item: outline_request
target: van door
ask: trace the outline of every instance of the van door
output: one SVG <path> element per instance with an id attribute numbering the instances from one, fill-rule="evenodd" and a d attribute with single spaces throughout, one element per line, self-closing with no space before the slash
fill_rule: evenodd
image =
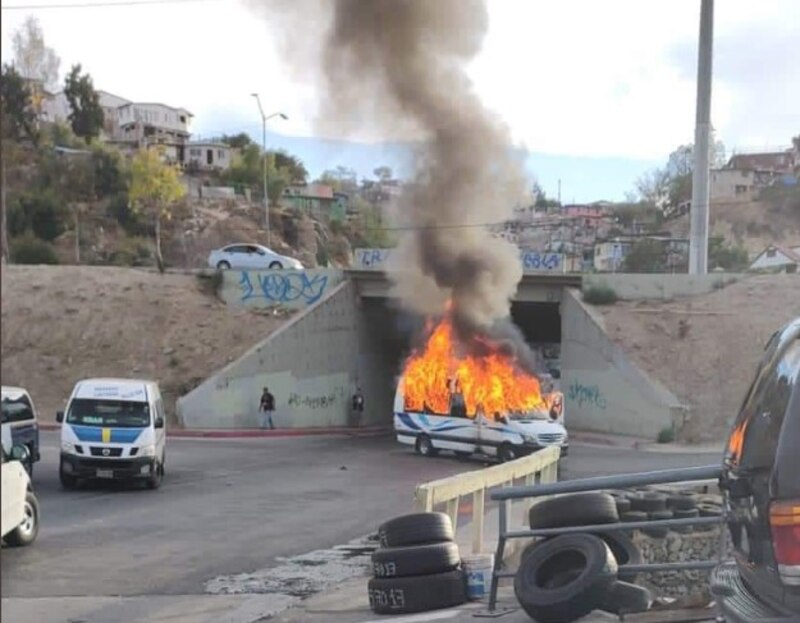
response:
<path id="1" fill-rule="evenodd" d="M 24 476 L 25 473 L 18 462 L 9 460 L 4 450 L 2 450 L 2 494 L 0 498 L 2 506 L 0 521 L 3 536 L 10 532 L 20 524 L 24 518 L 24 505 L 28 481 Z"/>

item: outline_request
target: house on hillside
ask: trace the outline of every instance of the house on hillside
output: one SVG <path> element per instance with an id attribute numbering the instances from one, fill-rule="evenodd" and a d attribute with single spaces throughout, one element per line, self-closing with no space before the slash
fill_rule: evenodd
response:
<path id="1" fill-rule="evenodd" d="M 597 272 L 616 272 L 621 270 L 625 259 L 635 243 L 634 239 L 627 237 L 617 237 L 609 240 L 597 242 L 594 247 L 594 267 Z"/>
<path id="2" fill-rule="evenodd" d="M 767 172 L 778 175 L 783 174 L 789 174 L 793 173 L 798 163 L 796 161 L 796 152 L 792 149 L 788 149 L 784 151 L 757 153 L 750 153 L 736 154 L 731 157 L 728 163 L 724 168 L 729 169 L 747 170 Z"/>
<path id="3" fill-rule="evenodd" d="M 283 192 L 282 200 L 285 205 L 291 208 L 312 216 L 316 218 L 329 217 L 336 201 L 332 187 L 324 184 L 291 185 L 286 187 Z"/>
<path id="4" fill-rule="evenodd" d="M 189 125 L 193 115 L 185 109 L 173 107 L 158 103 L 130 103 L 120 106 L 116 111 L 117 121 L 111 141 L 137 149 L 158 145 L 164 146 L 167 159 L 173 162 L 183 164 L 186 159 L 185 148 L 190 136 Z"/>
<path id="5" fill-rule="evenodd" d="M 753 261 L 749 266 L 749 270 L 774 270 L 782 272 L 793 273 L 798 272 L 798 266 L 800 266 L 800 245 L 792 247 L 787 247 L 773 243 L 767 246 Z"/>
<path id="6" fill-rule="evenodd" d="M 213 141 L 193 141 L 186 144 L 185 151 L 185 158 L 183 162 L 185 166 L 201 171 L 219 171 L 226 170 L 231 166 L 232 152 L 231 147 L 225 143 Z"/>

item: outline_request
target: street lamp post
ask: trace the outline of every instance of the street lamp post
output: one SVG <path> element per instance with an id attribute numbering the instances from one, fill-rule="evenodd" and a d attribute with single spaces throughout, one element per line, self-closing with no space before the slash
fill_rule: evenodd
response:
<path id="1" fill-rule="evenodd" d="M 279 117 L 285 120 L 289 118 L 283 112 L 276 112 L 269 115 L 265 115 L 258 93 L 251 93 L 256 100 L 262 120 L 262 141 L 263 163 L 263 196 L 265 215 L 265 226 L 267 234 L 267 246 L 271 245 L 270 235 L 269 212 L 268 181 L 268 169 L 266 145 L 266 123 L 270 118 Z"/>

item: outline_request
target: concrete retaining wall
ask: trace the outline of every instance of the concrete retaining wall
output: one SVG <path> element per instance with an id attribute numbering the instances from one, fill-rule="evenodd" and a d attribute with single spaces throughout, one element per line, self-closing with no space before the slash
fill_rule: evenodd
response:
<path id="1" fill-rule="evenodd" d="M 631 362 L 622 350 L 609 339 L 605 332 L 602 319 L 594 314 L 582 301 L 578 289 L 567 289 L 562 297 L 562 345 L 561 349 L 562 369 L 561 387 L 565 397 L 565 417 L 567 426 L 577 429 L 653 438 L 663 429 L 682 422 L 685 411 L 677 397 Z"/>
<path id="2" fill-rule="evenodd" d="M 220 297 L 229 305 L 241 305 L 255 307 L 269 307 L 278 306 L 296 309 L 306 308 L 320 300 L 343 280 L 343 271 L 331 269 L 309 269 L 301 271 L 281 270 L 249 271 L 231 270 L 223 272 L 223 284 Z"/>
<path id="3" fill-rule="evenodd" d="M 188 428 L 251 428 L 259 425 L 258 406 L 263 387 L 269 387 L 276 399 L 275 426 L 282 428 L 300 428 L 322 426 L 344 426 L 352 424 L 351 399 L 356 386 L 360 385 L 365 398 L 365 411 L 360 425 L 391 425 L 396 360 L 388 355 L 379 338 L 390 330 L 384 318 L 364 311 L 353 284 L 348 281 L 340 283 L 277 331 L 176 402 L 179 420 Z"/>
<path id="4" fill-rule="evenodd" d="M 657 299 L 668 300 L 676 297 L 702 295 L 730 283 L 747 277 L 741 274 L 725 273 L 714 273 L 702 275 L 674 274 L 584 274 L 583 279 L 583 289 L 599 286 L 604 286 L 612 288 L 619 298 L 628 300 L 643 299 Z"/>

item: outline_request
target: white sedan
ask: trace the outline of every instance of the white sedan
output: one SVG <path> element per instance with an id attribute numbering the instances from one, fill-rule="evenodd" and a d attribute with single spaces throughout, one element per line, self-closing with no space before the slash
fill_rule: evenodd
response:
<path id="1" fill-rule="evenodd" d="M 303 265 L 296 259 L 281 255 L 262 245 L 238 243 L 214 250 L 209 254 L 208 263 L 210 267 L 222 270 L 233 269 L 252 269 L 257 270 L 290 268 L 288 269 L 303 270 Z"/>

